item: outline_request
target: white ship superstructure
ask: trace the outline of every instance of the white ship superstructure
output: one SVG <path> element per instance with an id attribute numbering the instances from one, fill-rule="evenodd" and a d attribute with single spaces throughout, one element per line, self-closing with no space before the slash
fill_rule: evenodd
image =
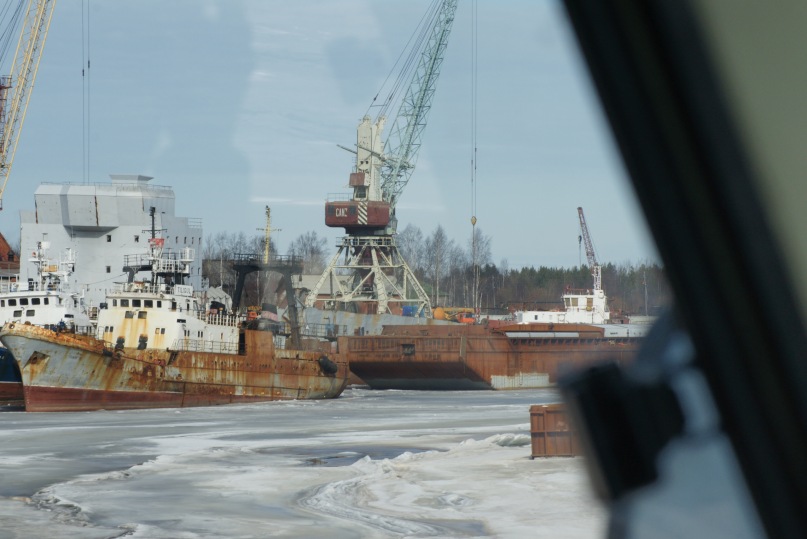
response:
<path id="1" fill-rule="evenodd" d="M 540 323 L 562 323 L 585 324 L 606 324 L 610 319 L 610 312 L 607 305 L 607 297 L 601 288 L 597 290 L 577 290 L 567 289 L 562 297 L 565 309 L 561 311 L 520 311 L 515 313 L 517 324 Z"/>
<path id="2" fill-rule="evenodd" d="M 35 192 L 35 210 L 21 212 L 21 248 L 23 253 L 35 251 L 37 244 L 45 238 L 55 253 L 70 248 L 78 261 L 68 283 L 72 290 L 84 290 L 86 304 L 92 308 L 104 303 L 107 290 L 124 276 L 122 269 L 124 257 L 129 253 L 147 250 L 154 211 L 154 224 L 165 242 L 165 247 L 173 251 L 189 248 L 201 253 L 203 233 L 201 219 L 175 216 L 175 196 L 173 188 L 151 184 L 152 177 L 137 175 L 111 175 L 111 182 L 90 184 L 42 183 Z M 194 260 L 189 267 L 188 284 L 197 290 L 201 288 L 201 262 Z M 35 277 L 36 267 L 27 264 L 20 271 L 23 282 Z"/>
<path id="3" fill-rule="evenodd" d="M 103 307 L 99 312 L 97 337 L 119 348 L 189 350 L 193 351 L 235 354 L 239 352 L 239 328 L 244 319 L 234 315 L 208 312 L 199 302 L 191 285 L 183 284 L 189 276 L 194 258 L 193 249 L 185 248 L 176 253 L 164 251 L 165 238 L 149 238 L 148 242 L 150 249 L 148 254 L 128 256 L 123 261 L 130 267 L 148 268 L 151 273 L 150 280 L 116 283 L 108 292 Z"/>
<path id="4" fill-rule="evenodd" d="M 49 253 L 50 243 L 41 240 L 30 254 L 28 262 L 34 269 L 34 277 L 23 278 L 19 275 L 3 277 L 0 281 L 0 325 L 10 322 L 28 323 L 32 325 L 76 328 L 76 326 L 87 327 L 89 324 L 81 292 L 73 291 L 67 284 L 76 262 L 75 254 L 69 248 L 62 252 L 58 258 L 50 258 Z"/>

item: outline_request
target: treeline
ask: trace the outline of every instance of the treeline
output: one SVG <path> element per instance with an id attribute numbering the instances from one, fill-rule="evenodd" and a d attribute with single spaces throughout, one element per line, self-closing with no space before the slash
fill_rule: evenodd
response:
<path id="1" fill-rule="evenodd" d="M 404 258 L 430 297 L 434 306 L 472 307 L 477 304 L 485 311 L 505 312 L 509 309 L 535 309 L 561 307 L 561 294 L 566 288 L 589 289 L 594 281 L 587 266 L 569 268 L 535 267 L 510 268 L 506 259 L 494 264 L 491 254 L 492 239 L 476 227 L 474 242 L 469 240 L 463 245 L 448 237 L 441 225 L 427 235 L 411 224 L 397 234 L 396 242 Z M 630 314 L 653 314 L 661 307 L 670 303 L 670 294 L 663 268 L 654 263 L 622 264 L 607 263 L 602 266 L 602 283 L 612 311 Z M 240 253 L 263 253 L 263 236 L 248 237 L 242 233 L 233 234 L 219 233 L 209 239 L 204 248 L 203 274 L 211 286 L 223 286 L 228 293 L 234 291 L 236 275 L 227 262 Z M 301 257 L 306 274 L 320 274 L 336 249 L 312 230 L 300 236 L 292 242 L 286 254 Z M 245 285 L 245 300 L 251 304 L 260 303 L 277 285 L 272 280 L 253 273 Z M 277 254 L 273 242 L 270 246 L 271 252 Z"/>

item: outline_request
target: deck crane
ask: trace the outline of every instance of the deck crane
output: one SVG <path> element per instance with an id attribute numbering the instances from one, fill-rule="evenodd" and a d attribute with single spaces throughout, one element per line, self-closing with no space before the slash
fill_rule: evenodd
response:
<path id="1" fill-rule="evenodd" d="M 11 75 L 0 77 L 0 124 L 2 124 L 2 137 L 0 141 L 0 209 L 2 209 L 2 198 L 7 184 L 34 83 L 51 21 L 56 0 L 28 0 L 21 26 L 20 34 L 11 70 Z M 10 103 L 8 99 L 8 91 L 12 89 Z"/>
<path id="2" fill-rule="evenodd" d="M 588 263 L 593 279 L 593 291 L 602 291 L 601 274 L 601 266 L 597 261 L 593 245 L 586 223 L 582 207 L 577 207 L 581 231 L 581 237 L 584 244 Z"/>
<path id="3" fill-rule="evenodd" d="M 381 112 L 374 120 L 366 114 L 357 128 L 357 141 L 355 149 L 341 147 L 356 154 L 356 163 L 348 181 L 353 193 L 348 200 L 327 201 L 325 207 L 326 226 L 344 228 L 346 232 L 339 245 L 339 249 L 306 299 L 306 307 L 313 307 L 325 283 L 330 281 L 330 298 L 325 301 L 325 307 L 371 314 L 401 312 L 404 306 L 414 309 L 414 315 L 431 317 L 431 305 L 427 295 L 397 248 L 395 241 L 397 222 L 395 211 L 397 202 L 413 173 L 427 119 L 457 6 L 457 0 L 434 0 L 417 34 L 418 38 L 405 65 L 415 67 L 388 136 L 382 146 L 381 138 L 386 120 L 386 110 L 392 95 L 384 101 Z M 403 87 L 404 80 L 395 87 Z"/>

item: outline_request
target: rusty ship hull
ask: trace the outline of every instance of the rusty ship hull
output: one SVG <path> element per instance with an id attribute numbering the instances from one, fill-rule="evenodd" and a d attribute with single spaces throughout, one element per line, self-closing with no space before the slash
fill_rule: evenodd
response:
<path id="1" fill-rule="evenodd" d="M 0 409 L 7 408 L 20 408 L 24 406 L 24 395 L 22 383 L 15 381 L 0 381 Z"/>
<path id="2" fill-rule="evenodd" d="M 128 348 L 113 350 L 103 341 L 95 338 L 56 332 L 35 326 L 12 324 L 0 331 L 0 339 L 17 360 L 22 381 L 25 409 L 33 412 L 106 410 L 202 406 L 282 400 L 335 398 L 341 394 L 347 384 L 349 373 L 347 364 L 337 358 L 331 359 L 321 351 L 275 349 L 271 331 L 244 331 L 244 349 L 253 351 L 247 355 L 221 353 Z"/>
<path id="3" fill-rule="evenodd" d="M 381 335 L 338 338 L 338 349 L 354 374 L 373 389 L 458 390 L 495 390 L 541 388 L 553 386 L 562 372 L 608 359 L 620 362 L 630 361 L 638 349 L 642 332 L 622 332 L 623 336 L 608 336 L 602 327 L 579 324 L 515 324 L 494 328 L 477 325 L 431 326 L 387 326 Z"/>

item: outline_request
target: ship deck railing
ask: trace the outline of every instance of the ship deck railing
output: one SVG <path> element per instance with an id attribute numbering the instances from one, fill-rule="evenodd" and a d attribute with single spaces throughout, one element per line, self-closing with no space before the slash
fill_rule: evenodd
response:
<path id="1" fill-rule="evenodd" d="M 218 313 L 206 312 L 201 315 L 200 318 L 209 324 L 233 327 L 239 327 L 244 321 L 246 317 L 239 315 L 234 315 Z"/>
<path id="2" fill-rule="evenodd" d="M 87 326 L 64 323 L 54 324 L 29 324 L 29 322 L 24 322 L 26 324 L 47 329 L 59 333 L 65 332 L 80 335 L 95 336 L 96 332 L 96 327 L 91 325 Z M 19 320 L 9 320 L 7 323 L 13 322 L 18 323 L 24 323 Z"/>
<path id="3" fill-rule="evenodd" d="M 188 247 L 184 247 L 177 250 L 173 250 L 167 248 L 162 251 L 160 257 L 156 259 L 149 254 L 142 253 L 124 256 L 124 267 L 149 267 L 153 266 L 158 273 L 188 273 L 189 264 L 195 259 L 195 249 Z"/>
<path id="4" fill-rule="evenodd" d="M 303 261 L 301 257 L 294 255 L 277 255 L 270 253 L 268 263 L 264 263 L 264 253 L 234 253 L 227 260 L 232 262 L 237 265 L 251 264 L 258 265 L 265 265 L 274 268 L 281 268 L 285 267 L 294 268 L 302 265 Z"/>
<path id="5" fill-rule="evenodd" d="M 150 294 L 154 295 L 163 294 L 175 295 L 185 297 L 192 295 L 193 287 L 186 285 L 170 285 L 163 283 L 155 284 L 144 282 L 132 282 L 130 283 L 114 283 L 109 291 L 112 293 L 135 293 Z"/>
<path id="6" fill-rule="evenodd" d="M 60 292 L 64 288 L 58 283 L 50 282 L 26 281 L 22 280 L 14 281 L 8 281 L 4 280 L 0 282 L 0 293 L 34 292 L 43 292 L 47 291 L 54 292 Z"/>
<path id="7" fill-rule="evenodd" d="M 170 349 L 173 351 L 180 351 L 201 352 L 216 353 L 237 354 L 239 347 L 237 342 L 230 342 L 207 340 L 182 338 L 174 341 Z"/>
<path id="8" fill-rule="evenodd" d="M 330 338 L 347 335 L 347 325 L 314 323 L 307 323 L 301 326 L 300 331 L 301 336 L 307 337 Z"/>

